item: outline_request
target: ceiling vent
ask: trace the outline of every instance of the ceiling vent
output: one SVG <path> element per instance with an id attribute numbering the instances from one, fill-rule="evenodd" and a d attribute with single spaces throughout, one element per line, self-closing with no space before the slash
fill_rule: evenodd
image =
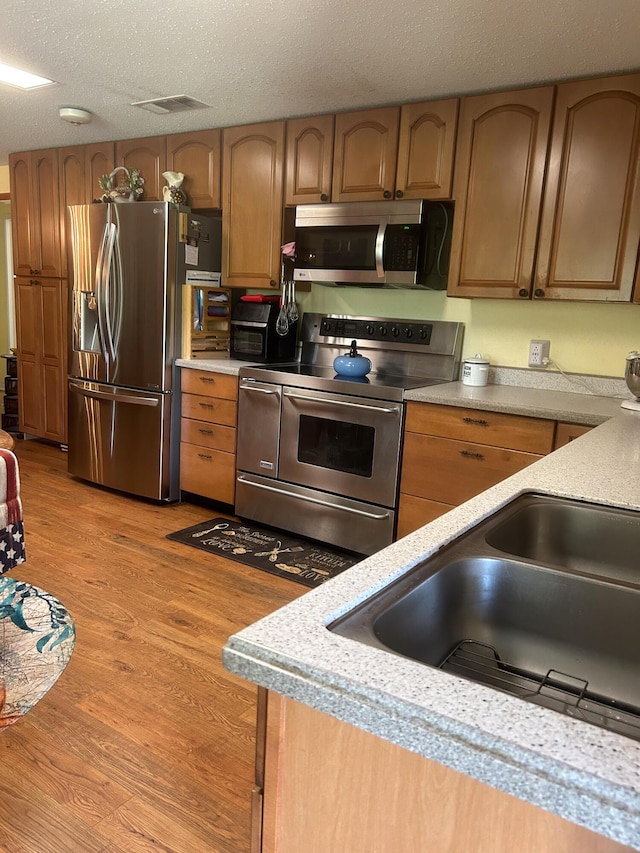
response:
<path id="1" fill-rule="evenodd" d="M 173 96 L 135 102 L 130 105 L 139 107 L 153 113 L 161 115 L 172 113 L 195 110 L 209 107 L 211 106 L 186 95 Z"/>

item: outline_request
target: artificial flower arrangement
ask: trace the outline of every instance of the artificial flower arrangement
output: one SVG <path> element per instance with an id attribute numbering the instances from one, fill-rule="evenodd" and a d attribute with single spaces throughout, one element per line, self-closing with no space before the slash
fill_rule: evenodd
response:
<path id="1" fill-rule="evenodd" d="M 102 195 L 101 199 L 103 202 L 116 201 L 136 201 L 143 195 L 144 189 L 144 179 L 137 168 L 130 170 L 123 166 L 118 166 L 109 174 L 103 174 L 99 179 L 99 185 L 102 191 Z M 120 180 L 118 184 L 114 186 L 114 178 L 118 172 L 124 172 L 125 178 Z"/>

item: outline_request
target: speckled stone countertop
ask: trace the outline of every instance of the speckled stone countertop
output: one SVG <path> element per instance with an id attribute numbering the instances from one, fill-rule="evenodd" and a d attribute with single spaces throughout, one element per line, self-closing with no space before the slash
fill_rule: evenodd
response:
<path id="1" fill-rule="evenodd" d="M 616 416 L 581 437 L 380 552 L 230 638 L 222 654 L 227 668 L 240 676 L 313 707 L 627 845 L 640 851 L 640 743 L 444 672 L 331 633 L 326 626 L 521 493 L 534 491 L 640 510 L 640 414 L 618 409 Z"/>
<path id="2" fill-rule="evenodd" d="M 202 370 L 233 375 L 237 376 L 241 367 L 247 366 L 253 362 L 242 361 L 228 358 L 222 358 L 218 359 L 177 359 L 175 363 L 177 367 Z"/>

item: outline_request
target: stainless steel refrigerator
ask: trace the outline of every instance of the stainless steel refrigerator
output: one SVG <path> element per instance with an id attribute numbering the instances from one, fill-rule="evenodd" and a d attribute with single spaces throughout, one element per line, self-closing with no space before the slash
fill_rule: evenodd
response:
<path id="1" fill-rule="evenodd" d="M 179 499 L 179 419 L 178 376 L 173 360 L 180 355 L 182 293 L 189 271 L 219 270 L 220 248 L 220 219 L 192 214 L 189 209 L 162 202 L 128 202 L 69 206 L 72 268 L 68 412 L 68 471 L 83 479 L 132 494 L 167 502 Z"/>

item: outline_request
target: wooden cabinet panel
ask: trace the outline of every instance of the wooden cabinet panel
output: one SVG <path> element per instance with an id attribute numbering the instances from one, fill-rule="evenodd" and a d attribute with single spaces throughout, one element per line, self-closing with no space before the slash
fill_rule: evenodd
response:
<path id="1" fill-rule="evenodd" d="M 615 842 L 549 812 L 321 712 L 270 692 L 269 703 L 262 853 L 424 853 L 578 853 L 631 853 L 631 848 Z M 310 792 L 312 804 L 301 805 L 301 791 Z"/>
<path id="2" fill-rule="evenodd" d="M 61 277 L 59 216 L 58 153 L 56 148 L 9 155 L 11 189 L 14 271 L 16 275 L 35 275 L 49 277 Z"/>
<path id="3" fill-rule="evenodd" d="M 185 176 L 182 186 L 187 196 L 187 205 L 196 210 L 220 208 L 221 134 L 220 129 L 215 129 L 168 135 L 166 139 L 166 170 L 182 172 Z"/>
<path id="4" fill-rule="evenodd" d="M 165 184 L 162 174 L 166 169 L 166 136 L 157 136 L 138 139 L 130 139 L 116 142 L 115 149 L 115 156 L 116 166 L 124 166 L 129 170 L 138 169 L 144 181 L 144 190 L 141 200 L 162 200 L 162 190 Z"/>
<path id="5" fill-rule="evenodd" d="M 323 115 L 314 117 L 287 120 L 286 131 L 285 205 L 326 202 L 331 199 L 331 189 L 334 139 L 334 115 Z"/>
<path id="6" fill-rule="evenodd" d="M 553 86 L 522 91 L 496 93 L 466 98 L 462 100 L 455 166 L 454 191 L 456 206 L 452 238 L 448 295 L 465 297 L 529 298 L 532 287 L 533 268 L 554 92 Z"/>
<path id="7" fill-rule="evenodd" d="M 283 240 L 282 217 L 283 199 L 284 121 L 223 129 L 222 254 L 222 281 L 225 286 L 264 288 L 277 286 L 280 280 L 281 248 Z"/>
<path id="8" fill-rule="evenodd" d="M 39 304 L 39 293 L 32 279 L 16 278 L 14 282 L 17 340 L 17 354 L 19 360 L 26 359 L 33 361 L 39 356 L 40 348 L 40 334 L 41 314 Z"/>
<path id="9" fill-rule="evenodd" d="M 100 178 L 111 173 L 115 164 L 115 145 L 112 141 L 85 145 L 85 193 L 84 202 L 89 203 L 102 197 L 102 191 L 99 182 Z"/>
<path id="10" fill-rule="evenodd" d="M 451 505 L 445 504 L 438 501 L 429 500 L 408 494 L 400 494 L 397 529 L 397 538 L 403 537 L 442 515 L 454 507 Z"/>
<path id="11" fill-rule="evenodd" d="M 236 426 L 237 405 L 234 401 L 219 399 L 212 397 L 182 393 L 182 413 L 183 417 L 223 424 L 229 426 Z"/>
<path id="12" fill-rule="evenodd" d="M 559 448 L 565 445 L 590 431 L 593 427 L 569 423 L 559 422 L 557 425 L 554 446 L 554 450 Z"/>
<path id="13" fill-rule="evenodd" d="M 228 504 L 233 504 L 235 496 L 235 454 L 227 453 L 197 445 L 192 445 L 181 441 L 181 463 L 180 481 L 181 489 Z"/>
<path id="14" fill-rule="evenodd" d="M 424 199 L 451 199 L 452 192 L 453 167 L 459 99 L 449 99 L 422 103 L 406 104 L 401 107 L 395 198 Z"/>
<path id="15" fill-rule="evenodd" d="M 337 114 L 335 120 L 335 140 L 332 191 L 332 201 L 359 201 L 393 199 L 395 184 L 400 110 L 398 106 L 350 113 Z"/>
<path id="16" fill-rule="evenodd" d="M 223 451 L 229 453 L 235 453 L 236 447 L 236 429 L 230 426 L 226 426 L 202 420 L 193 420 L 183 417 L 181 421 L 181 440 L 188 443 Z"/>
<path id="17" fill-rule="evenodd" d="M 458 505 L 542 458 L 540 455 L 485 445 L 407 432 L 405 438 L 400 492 L 452 505 Z"/>
<path id="18" fill-rule="evenodd" d="M 640 234 L 640 75 L 631 75 L 561 84 L 557 88 L 556 104 L 540 232 L 535 296 L 556 299 L 581 299 L 611 301 L 630 301 L 634 282 Z"/>
<path id="19" fill-rule="evenodd" d="M 232 375 L 193 369 L 182 369 L 181 374 L 181 386 L 183 393 L 207 395 L 230 400 L 237 400 L 238 392 L 238 378 Z"/>
<path id="20" fill-rule="evenodd" d="M 416 432 L 541 454 L 546 454 L 552 451 L 555 427 L 554 421 L 523 416 L 432 404 L 408 402 L 405 429 L 410 432 Z"/>
<path id="21" fill-rule="evenodd" d="M 58 153 L 59 167 L 60 224 L 61 265 L 62 273 L 66 277 L 70 265 L 69 248 L 67 243 L 69 216 L 67 208 L 71 205 L 86 204 L 85 151 L 84 146 L 74 146 L 60 149 Z"/>
<path id="22" fill-rule="evenodd" d="M 39 435 L 41 431 L 43 402 L 43 388 L 41 380 L 41 366 L 33 360 L 21 358 L 18 354 L 19 417 L 20 430 L 29 435 Z"/>

